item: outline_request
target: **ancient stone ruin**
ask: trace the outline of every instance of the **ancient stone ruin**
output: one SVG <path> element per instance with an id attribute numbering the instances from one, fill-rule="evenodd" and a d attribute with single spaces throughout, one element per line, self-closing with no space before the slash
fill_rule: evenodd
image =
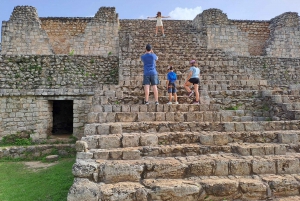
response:
<path id="1" fill-rule="evenodd" d="M 267 21 L 231 20 L 220 9 L 208 9 L 191 20 L 164 20 L 166 37 L 155 36 L 155 21 L 119 19 L 115 8 L 101 7 L 94 17 L 82 18 L 39 17 L 35 8 L 30 6 L 16 6 L 8 21 L 3 22 L 0 61 L 0 138 L 19 132 L 27 132 L 35 140 L 42 140 L 52 135 L 67 134 L 77 137 L 77 158 L 72 170 L 75 179 L 68 195 L 68 201 L 98 200 L 139 201 L 160 200 L 164 201 L 225 200 L 299 200 L 300 180 L 300 150 L 299 146 L 300 124 L 300 84 L 300 32 L 299 17 L 297 13 L 288 12 Z M 159 59 L 157 66 L 161 83 L 159 87 L 159 105 L 154 105 L 152 93 L 149 105 L 143 105 L 142 64 L 140 57 L 144 52 L 146 43 L 151 44 Z M 201 70 L 200 105 L 191 105 L 183 87 L 191 59 L 196 59 Z M 165 87 L 167 68 L 169 64 L 173 65 L 178 76 L 177 86 L 179 104 L 167 105 L 168 97 Z"/>

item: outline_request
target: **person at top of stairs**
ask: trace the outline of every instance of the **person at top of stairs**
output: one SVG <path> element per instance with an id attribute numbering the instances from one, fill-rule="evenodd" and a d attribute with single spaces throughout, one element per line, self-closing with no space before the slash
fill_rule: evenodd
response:
<path id="1" fill-rule="evenodd" d="M 150 85 L 152 85 L 152 89 L 154 94 L 155 102 L 156 105 L 158 105 L 158 91 L 157 86 L 159 83 L 158 74 L 156 68 L 156 62 L 158 59 L 157 55 L 155 54 L 154 53 L 150 44 L 147 44 L 146 47 L 146 52 L 141 57 L 142 62 L 143 60 L 144 68 L 144 72 L 143 81 L 145 96 L 145 104 L 149 104 L 148 99 L 149 101 L 149 95 Z"/>
<path id="2" fill-rule="evenodd" d="M 198 90 L 200 82 L 200 70 L 197 66 L 196 68 L 196 61 L 191 59 L 190 64 L 191 67 L 190 67 L 188 75 L 185 83 L 184 86 L 188 93 L 189 98 L 190 97 L 195 93 L 195 102 L 194 100 L 193 104 L 199 104 L 199 90 Z M 191 90 L 190 87 L 192 83 L 194 86 L 194 91 Z"/>
<path id="3" fill-rule="evenodd" d="M 167 85 L 167 89 L 169 96 L 169 102 L 166 104 L 172 104 L 172 95 L 174 96 L 175 104 L 178 104 L 177 97 L 177 92 L 175 83 L 177 79 L 177 76 L 175 72 L 173 72 L 173 66 L 169 66 L 168 69 L 166 85 Z"/>
<path id="4" fill-rule="evenodd" d="M 157 12 L 157 13 L 156 17 L 148 17 L 148 19 L 155 18 L 157 21 L 156 25 L 156 29 L 155 36 L 157 36 L 158 28 L 160 27 L 164 38 L 165 36 L 163 27 L 162 18 L 170 18 L 170 16 L 163 16 L 162 17 L 161 12 Z"/>

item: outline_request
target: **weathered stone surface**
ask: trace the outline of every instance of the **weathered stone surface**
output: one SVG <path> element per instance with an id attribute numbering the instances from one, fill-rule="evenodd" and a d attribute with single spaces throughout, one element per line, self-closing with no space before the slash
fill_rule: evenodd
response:
<path id="1" fill-rule="evenodd" d="M 183 201 L 191 201 L 203 199 L 204 198 L 200 196 L 203 190 L 200 184 L 197 183 L 192 181 L 180 180 L 175 180 L 169 179 L 165 180 L 159 179 L 155 180 L 149 179 L 147 179 L 142 181 L 144 186 L 153 190 L 149 191 L 149 195 L 151 200 L 162 200 Z"/>
<path id="2" fill-rule="evenodd" d="M 239 185 L 238 181 L 231 180 L 227 179 L 220 179 L 216 180 L 210 179 L 204 179 L 206 180 L 201 180 L 199 181 L 200 183 L 203 187 L 208 195 L 212 195 L 218 197 L 228 196 L 232 196 L 237 193 L 238 193 L 238 189 Z"/>
<path id="3" fill-rule="evenodd" d="M 75 164 L 74 164 L 72 168 L 72 172 L 74 176 L 83 178 L 84 177 L 88 178 L 92 176 L 93 174 L 94 173 L 98 171 L 99 167 L 99 165 L 98 164 L 94 162 L 81 160 L 77 160 Z"/>
<path id="4" fill-rule="evenodd" d="M 100 165 L 99 174 L 100 181 L 107 183 L 128 182 L 137 182 L 141 179 L 141 175 L 144 169 L 144 164 L 142 164 L 142 162 L 132 160 L 130 161 L 99 161 Z"/>
<path id="5" fill-rule="evenodd" d="M 76 141 L 75 146 L 76 151 L 79 152 L 87 152 L 88 145 L 87 142 L 83 141 Z"/>
<path id="6" fill-rule="evenodd" d="M 70 201 L 80 201 L 78 200 L 85 201 L 98 201 L 100 197 L 100 186 L 96 183 L 92 182 L 87 179 L 83 178 L 75 178 L 73 184 L 69 190 L 67 200 Z"/>
<path id="7" fill-rule="evenodd" d="M 252 200 L 259 199 L 266 199 L 267 197 L 267 188 L 266 184 L 265 184 L 259 180 L 251 179 L 240 179 L 239 182 L 239 187 L 240 187 L 243 194 L 243 197 L 246 199 Z"/>

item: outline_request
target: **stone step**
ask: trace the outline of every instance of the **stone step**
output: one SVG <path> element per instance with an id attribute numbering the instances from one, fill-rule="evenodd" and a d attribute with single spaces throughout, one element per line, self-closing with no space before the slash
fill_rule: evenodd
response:
<path id="1" fill-rule="evenodd" d="M 254 80 L 255 78 L 256 77 L 251 74 L 211 74 L 202 75 L 204 74 L 200 75 L 200 80 L 240 80 Z M 141 81 L 143 80 L 143 74 L 125 74 L 125 73 L 121 75 L 123 79 L 120 80 L 122 81 L 126 80 L 131 80 L 135 79 Z M 163 81 L 166 77 L 166 73 L 159 75 L 159 79 Z M 178 79 L 184 79 L 186 78 L 186 74 L 182 75 L 178 75 Z M 256 78 L 257 80 L 261 80 L 261 78 Z"/>
<path id="2" fill-rule="evenodd" d="M 171 145 L 146 146 L 140 147 L 115 148 L 111 149 L 91 149 L 87 152 L 77 152 L 77 159 L 92 159 L 115 160 L 137 160 L 143 157 L 177 157 L 192 156 L 212 154 L 235 153 L 244 156 L 253 156 L 276 155 L 285 155 L 287 149 L 286 145 L 273 143 L 230 143 L 227 145 L 221 145 L 223 146 L 215 145 L 185 144 Z"/>
<path id="3" fill-rule="evenodd" d="M 267 80 L 201 80 L 201 82 L 200 86 L 220 85 L 235 86 L 240 86 L 238 85 L 245 86 L 267 86 Z M 142 86 L 142 80 L 127 80 L 129 81 L 124 81 L 120 82 L 120 87 L 129 87 Z M 176 85 L 179 86 L 183 86 L 186 80 L 186 79 L 179 79 L 176 81 Z M 167 82 L 166 78 L 164 78 L 160 80 L 160 81 L 162 85 Z M 120 88 L 117 86 L 113 87 L 116 88 Z"/>
<path id="4" fill-rule="evenodd" d="M 288 95 L 282 94 L 284 95 L 272 95 L 268 97 L 270 98 L 266 100 L 269 100 L 275 103 L 282 103 L 280 104 L 292 103 L 299 104 L 300 106 L 300 96 L 298 95 Z"/>
<path id="5" fill-rule="evenodd" d="M 164 158 L 154 157 L 143 157 L 138 160 L 83 160 L 77 159 L 72 172 L 75 177 L 90 178 L 97 177 L 98 182 L 108 183 L 127 182 L 137 182 L 143 179 L 179 179 L 192 177 L 211 176 L 249 176 L 255 174 L 259 175 L 266 174 L 282 175 L 289 174 L 296 174 L 300 173 L 299 164 L 300 153 L 288 153 L 285 155 L 248 156 L 241 156 L 236 154 L 226 153 L 221 154 L 211 154 L 194 156 L 178 157 L 168 157 Z"/>
<path id="6" fill-rule="evenodd" d="M 209 146 L 228 146 L 229 144 L 240 143 L 273 143 L 288 144 L 291 151 L 300 152 L 299 147 L 300 131 L 294 130 L 280 131 L 266 131 L 236 132 L 208 132 L 204 131 L 196 132 L 173 132 L 151 133 L 127 133 L 121 134 L 99 135 L 94 135 L 84 136 L 81 140 L 87 143 L 89 149 L 98 149 L 96 148 L 105 149 L 118 148 L 151 146 L 168 145 L 193 144 L 197 144 Z"/>
<path id="7" fill-rule="evenodd" d="M 84 128 L 84 136 L 93 135 L 106 135 L 111 134 L 134 133 L 138 132 L 145 133 L 175 132 L 188 132 L 211 131 L 225 132 L 260 131 L 265 131 L 288 130 L 296 130 L 300 129 L 300 120 L 282 121 L 268 121 L 246 122 L 210 122 L 211 120 L 209 118 L 202 121 L 197 120 L 193 122 L 177 122 L 175 121 L 177 117 L 175 116 L 173 121 L 166 121 L 158 122 L 160 121 L 150 122 L 128 122 L 106 123 L 100 123 L 86 124 Z"/>
<path id="8" fill-rule="evenodd" d="M 216 104 L 202 104 L 198 105 L 188 104 L 174 104 L 170 105 L 166 104 L 154 105 L 155 104 L 143 105 L 142 104 L 138 105 L 118 104 L 117 104 L 115 105 L 93 105 L 91 109 L 91 112 L 99 113 L 104 112 L 186 112 L 207 111 L 219 111 L 220 109 L 220 105 Z"/>
<path id="9" fill-rule="evenodd" d="M 85 178 L 79 178 L 75 180 L 68 194 L 68 199 L 73 201 L 78 200 L 125 200 L 140 201 L 155 200 L 159 201 L 166 200 L 183 201 L 206 200 L 263 200 L 286 201 L 299 201 L 300 198 L 298 189 L 300 185 L 299 178 L 299 174 L 285 175 L 263 174 L 262 175 L 240 176 L 214 176 L 192 177 L 185 179 L 143 179 L 139 182 L 128 182 L 128 181 L 111 184 L 100 184 Z"/>
<path id="10" fill-rule="evenodd" d="M 103 112 L 90 112 L 88 115 L 88 119 L 87 123 L 97 123 L 120 122 L 136 122 L 169 121 L 188 122 L 192 122 L 196 120 L 199 121 L 222 122 L 237 122 L 260 121 L 270 121 L 270 114 L 266 112 L 263 114 L 263 112 L 255 112 L 244 110 L 228 110 L 224 111 L 215 111 L 181 112 L 107 112 L 109 113 Z M 258 115 L 264 115 L 266 116 L 256 116 Z"/>

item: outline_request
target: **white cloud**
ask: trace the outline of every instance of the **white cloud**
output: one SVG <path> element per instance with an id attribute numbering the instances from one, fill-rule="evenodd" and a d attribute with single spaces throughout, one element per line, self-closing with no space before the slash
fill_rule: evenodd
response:
<path id="1" fill-rule="evenodd" d="M 202 8 L 201 7 L 189 8 L 184 8 L 176 7 L 174 10 L 169 13 L 169 15 L 172 19 L 181 20 L 191 20 L 195 18 L 196 16 L 197 15 L 202 12 Z"/>
<path id="2" fill-rule="evenodd" d="M 143 15 L 142 15 L 137 18 L 139 19 L 145 19 L 147 18 Z"/>

